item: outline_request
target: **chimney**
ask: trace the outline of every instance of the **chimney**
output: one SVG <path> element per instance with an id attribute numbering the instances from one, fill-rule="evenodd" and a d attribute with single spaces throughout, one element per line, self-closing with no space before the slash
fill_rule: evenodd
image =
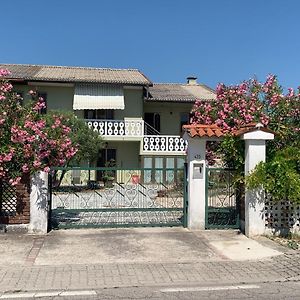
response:
<path id="1" fill-rule="evenodd" d="M 187 76 L 187 84 L 190 85 L 196 85 L 197 83 L 197 77 L 193 76 L 189 76 L 188 78 Z"/>

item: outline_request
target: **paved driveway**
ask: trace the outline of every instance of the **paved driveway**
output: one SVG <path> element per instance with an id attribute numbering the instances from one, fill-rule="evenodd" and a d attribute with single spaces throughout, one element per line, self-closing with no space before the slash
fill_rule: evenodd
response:
<path id="1" fill-rule="evenodd" d="M 221 258 L 214 250 L 209 247 L 205 238 L 198 236 L 194 233 L 183 228 L 133 228 L 129 229 L 100 229 L 54 231 L 46 238 L 43 246 L 36 260 L 35 264 L 71 264 L 75 262 L 84 264 L 95 263 L 134 263 L 167 262 L 193 261 L 219 259 Z"/>
<path id="2" fill-rule="evenodd" d="M 80 264 L 139 263 L 176 263 L 210 261 L 260 259 L 280 254 L 281 249 L 274 250 L 274 243 L 266 244 L 266 241 L 254 241 L 235 231 L 191 231 L 179 227 L 177 228 L 146 228 L 112 229 L 63 230 L 53 231 L 45 236 L 40 236 L 5 234 L 0 235 L 1 242 L 0 247 L 0 265 L 57 265 Z"/>

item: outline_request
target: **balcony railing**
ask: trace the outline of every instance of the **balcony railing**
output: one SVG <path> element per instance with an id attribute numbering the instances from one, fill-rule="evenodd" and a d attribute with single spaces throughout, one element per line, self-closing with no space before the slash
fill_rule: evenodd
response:
<path id="1" fill-rule="evenodd" d="M 117 137 L 119 136 L 138 137 L 142 137 L 144 134 L 144 121 L 142 120 L 98 120 L 88 119 L 90 120 L 85 120 L 90 128 L 97 132 L 101 135 L 104 136 L 108 136 L 112 137 L 113 136 Z"/>
<path id="2" fill-rule="evenodd" d="M 180 136 L 165 136 L 159 135 L 161 136 L 145 136 L 143 139 L 143 143 L 142 152 L 145 153 L 155 152 L 170 153 L 178 153 L 185 154 L 185 153 L 187 146 L 187 141 L 183 140 Z"/>
<path id="3" fill-rule="evenodd" d="M 178 155 L 184 155 L 186 151 L 187 145 L 187 141 L 183 140 L 180 136 L 163 135 L 159 135 L 159 132 L 146 123 L 142 119 L 114 120 L 99 120 L 88 119 L 90 120 L 85 120 L 90 128 L 97 132 L 102 136 L 115 139 L 127 137 L 131 139 L 137 140 L 141 140 L 141 145 L 140 154 L 151 154 L 159 153 L 163 155 L 170 155 L 174 154 Z"/>

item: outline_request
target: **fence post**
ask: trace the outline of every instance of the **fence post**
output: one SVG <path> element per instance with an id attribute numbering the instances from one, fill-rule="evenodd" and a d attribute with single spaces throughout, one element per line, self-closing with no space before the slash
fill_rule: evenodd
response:
<path id="1" fill-rule="evenodd" d="M 205 210 L 206 196 L 205 192 L 206 174 L 205 156 L 206 152 L 206 139 L 201 138 L 191 138 L 185 136 L 188 140 L 187 165 L 188 163 L 188 216 L 187 225 L 189 229 L 205 229 Z"/>
<path id="2" fill-rule="evenodd" d="M 30 205 L 30 217 L 29 232 L 39 234 L 46 234 L 48 227 L 48 174 L 45 172 L 37 172 L 32 176 L 31 181 Z"/>
<path id="3" fill-rule="evenodd" d="M 245 193 L 245 235 L 249 237 L 253 236 L 265 234 L 265 194 L 262 186 L 261 188 L 253 190 L 247 189 Z M 246 176 L 253 171 L 259 162 L 265 162 L 266 154 L 266 140 L 270 140 L 274 139 L 274 134 L 269 132 L 265 132 L 258 127 L 256 130 L 243 134 L 241 138 L 245 141 L 245 174 Z"/>

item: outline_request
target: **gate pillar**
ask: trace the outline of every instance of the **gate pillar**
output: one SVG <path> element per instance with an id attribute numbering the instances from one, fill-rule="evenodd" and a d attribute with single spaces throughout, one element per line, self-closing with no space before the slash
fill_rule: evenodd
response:
<path id="1" fill-rule="evenodd" d="M 187 155 L 188 169 L 188 206 L 187 225 L 189 229 L 205 229 L 205 206 L 206 200 L 205 196 L 206 170 L 205 160 L 206 146 L 206 139 L 200 138 L 192 138 L 185 136 L 188 141 L 188 151 Z"/>
<path id="2" fill-rule="evenodd" d="M 31 183 L 30 206 L 30 217 L 29 232 L 37 234 L 46 234 L 48 225 L 48 174 L 41 171 L 34 174 L 31 179 Z"/>
<path id="3" fill-rule="evenodd" d="M 246 190 L 245 195 L 245 234 L 249 237 L 264 234 L 265 230 L 265 196 L 264 191 L 262 186 L 260 189 L 252 190 Z M 266 152 L 266 140 L 271 140 L 275 138 L 273 133 L 260 130 L 260 124 L 256 124 L 257 129 L 251 132 L 247 132 L 240 137 L 245 141 L 245 176 L 249 175 L 250 172 L 255 168 L 257 164 L 261 162 L 265 162 Z"/>

